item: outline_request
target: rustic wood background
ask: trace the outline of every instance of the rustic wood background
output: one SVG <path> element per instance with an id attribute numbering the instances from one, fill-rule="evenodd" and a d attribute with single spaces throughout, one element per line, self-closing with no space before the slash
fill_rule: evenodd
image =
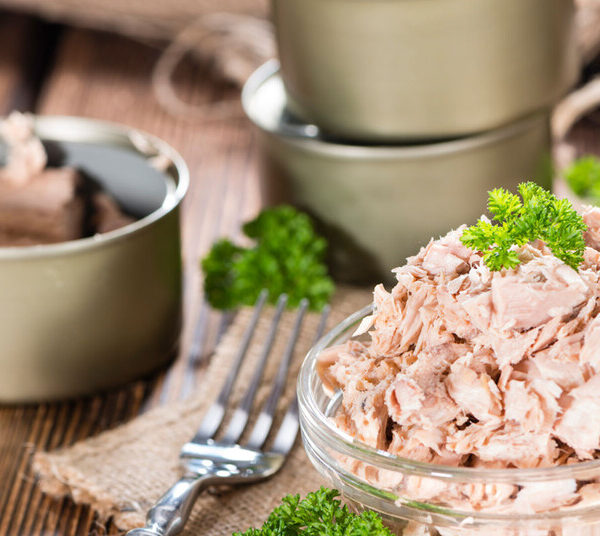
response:
<path id="1" fill-rule="evenodd" d="M 238 110 L 230 120 L 217 122 L 189 122 L 171 117 L 160 108 L 153 97 L 150 85 L 151 70 L 159 52 L 158 47 L 99 32 L 64 28 L 29 17 L 0 13 L 0 114 L 16 108 L 44 114 L 79 115 L 122 122 L 160 136 L 179 150 L 189 165 L 192 181 L 184 209 L 183 234 L 185 265 L 186 324 L 181 355 L 170 368 L 157 376 L 105 395 L 82 400 L 37 406 L 0 408 L 0 535 L 34 535 L 115 534 L 114 528 L 98 525 L 89 509 L 73 505 L 70 501 L 54 502 L 41 495 L 27 469 L 33 448 L 48 449 L 71 443 L 118 424 L 152 407 L 185 397 L 194 389 L 202 375 L 208 358 L 227 323 L 227 318 L 210 310 L 202 300 L 198 260 L 217 236 L 237 234 L 240 222 L 253 215 L 259 207 L 254 144 L 251 129 Z M 237 91 L 207 78 L 203 70 L 189 64 L 183 67 L 176 78 L 177 89 L 182 97 L 192 102 L 209 102 L 224 97 L 237 98 Z"/>
<path id="2" fill-rule="evenodd" d="M 225 121 L 191 122 L 171 117 L 158 106 L 151 92 L 150 81 L 151 69 L 158 56 L 159 46 L 142 44 L 108 34 L 62 27 L 33 18 L 0 12 L 0 114 L 16 108 L 46 114 L 80 115 L 122 122 L 162 137 L 180 151 L 190 167 L 192 180 L 183 215 L 186 298 L 186 321 L 181 355 L 170 368 L 154 377 L 101 396 L 63 403 L 0 408 L 0 536 L 116 534 L 115 527 L 98 525 L 91 510 L 66 500 L 55 502 L 40 494 L 27 467 L 34 448 L 48 449 L 69 444 L 121 423 L 152 407 L 186 397 L 199 383 L 210 355 L 227 324 L 228 318 L 209 309 L 202 300 L 198 259 L 216 238 L 223 235 L 237 236 L 240 222 L 253 215 L 260 206 L 254 137 L 247 121 L 238 113 Z M 223 97 L 237 98 L 237 91 L 213 80 L 194 65 L 186 65 L 175 79 L 181 97 L 196 103 L 209 102 Z M 599 114 L 582 121 L 572 134 L 582 151 L 600 153 Z M 596 66 L 587 71 L 587 78 L 599 70 Z"/>

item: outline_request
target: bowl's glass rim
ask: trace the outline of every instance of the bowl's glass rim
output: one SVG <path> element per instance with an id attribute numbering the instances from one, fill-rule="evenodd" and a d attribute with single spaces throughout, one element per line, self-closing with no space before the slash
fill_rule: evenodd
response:
<path id="1" fill-rule="evenodd" d="M 587 473 L 595 471 L 600 472 L 600 460 L 596 460 L 552 467 L 495 469 L 462 467 L 458 467 L 421 462 L 397 456 L 371 447 L 353 438 L 336 427 L 330 418 L 325 415 L 319 407 L 311 387 L 312 381 L 316 374 L 316 361 L 321 351 L 334 343 L 374 310 L 375 305 L 371 304 L 350 315 L 322 337 L 309 351 L 301 367 L 298 379 L 298 398 L 301 416 L 312 424 L 311 431 L 318 431 L 319 437 L 329 447 L 336 451 L 380 468 L 423 476 L 445 479 L 454 479 L 470 481 L 507 482 L 513 483 L 524 482 L 538 482 L 577 478 L 585 478 Z"/>

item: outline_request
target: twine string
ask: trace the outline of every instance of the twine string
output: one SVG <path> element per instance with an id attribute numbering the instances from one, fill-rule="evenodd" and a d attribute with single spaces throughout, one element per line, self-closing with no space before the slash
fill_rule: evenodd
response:
<path id="1" fill-rule="evenodd" d="M 184 100 L 178 95 L 173 82 L 175 71 L 183 59 L 190 53 L 204 64 L 207 76 L 208 67 L 206 59 L 210 58 L 214 69 L 225 79 L 241 87 L 249 75 L 260 65 L 274 56 L 273 32 L 270 24 L 267 20 L 249 15 L 222 12 L 209 14 L 198 18 L 179 32 L 162 53 L 154 66 L 152 76 L 152 86 L 156 98 L 163 108 L 172 115 L 190 120 L 201 120 L 206 121 L 227 119 L 240 115 L 241 111 L 238 98 L 198 104 L 192 104 Z"/>

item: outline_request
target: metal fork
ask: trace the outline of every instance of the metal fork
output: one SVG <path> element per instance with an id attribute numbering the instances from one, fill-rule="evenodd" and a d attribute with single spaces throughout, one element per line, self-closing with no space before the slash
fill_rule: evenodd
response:
<path id="1" fill-rule="evenodd" d="M 283 294 L 278 300 L 274 316 L 255 371 L 247 390 L 233 414 L 223 435 L 218 440 L 214 439 L 221 426 L 235 381 L 256 329 L 267 295 L 264 291 L 256 303 L 251 320 L 244 334 L 241 345 L 220 393 L 205 415 L 195 436 L 181 448 L 180 457 L 183 469 L 183 476 L 156 503 L 148 512 L 145 527 L 131 530 L 125 536 L 172 536 L 181 532 L 191 512 L 194 503 L 201 491 L 211 486 L 259 482 L 274 475 L 282 466 L 295 441 L 298 431 L 298 415 L 297 400 L 294 395 L 269 450 L 262 449 L 270 433 L 279 398 L 284 389 L 290 363 L 308 303 L 305 299 L 300 304 L 293 329 L 284 352 L 270 393 L 260 412 L 247 441 L 241 446 L 239 441 L 246 427 L 267 360 L 271 351 L 280 319 L 288 298 Z M 329 311 L 328 306 L 323 310 L 315 340 L 322 336 Z"/>

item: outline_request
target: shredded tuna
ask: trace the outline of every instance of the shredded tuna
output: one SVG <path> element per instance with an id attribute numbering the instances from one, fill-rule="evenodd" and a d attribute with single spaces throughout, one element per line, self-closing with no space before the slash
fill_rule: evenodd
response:
<path id="1" fill-rule="evenodd" d="M 0 133 L 9 147 L 7 162 L 0 172 L 0 180 L 16 185 L 26 184 L 33 177 L 37 175 L 46 167 L 47 161 L 46 152 L 39 138 L 35 137 L 33 118 L 29 115 L 14 111 L 0 123 Z"/>
<path id="2" fill-rule="evenodd" d="M 515 270 L 489 271 L 478 254 L 459 242 L 463 227 L 429 243 L 403 266 L 394 270 L 398 282 L 389 293 L 381 284 L 374 291 L 375 313 L 363 321 L 357 333 L 371 337 L 368 343 L 352 341 L 322 353 L 318 369 L 329 395 L 339 388 L 343 394 L 337 427 L 373 447 L 413 460 L 457 466 L 504 468 L 534 468 L 570 464 L 600 457 L 600 209 L 587 207 L 583 215 L 587 224 L 585 260 L 577 272 L 562 262 L 541 242 L 529 244 L 517 251 L 522 262 Z M 469 493 L 420 478 L 402 481 L 402 490 L 407 496 L 428 500 L 434 497 L 443 504 L 531 512 L 562 508 L 581 501 L 600 500 L 600 484 L 563 481 L 558 489 L 543 486 L 518 489 L 511 485 L 472 484 Z"/>

